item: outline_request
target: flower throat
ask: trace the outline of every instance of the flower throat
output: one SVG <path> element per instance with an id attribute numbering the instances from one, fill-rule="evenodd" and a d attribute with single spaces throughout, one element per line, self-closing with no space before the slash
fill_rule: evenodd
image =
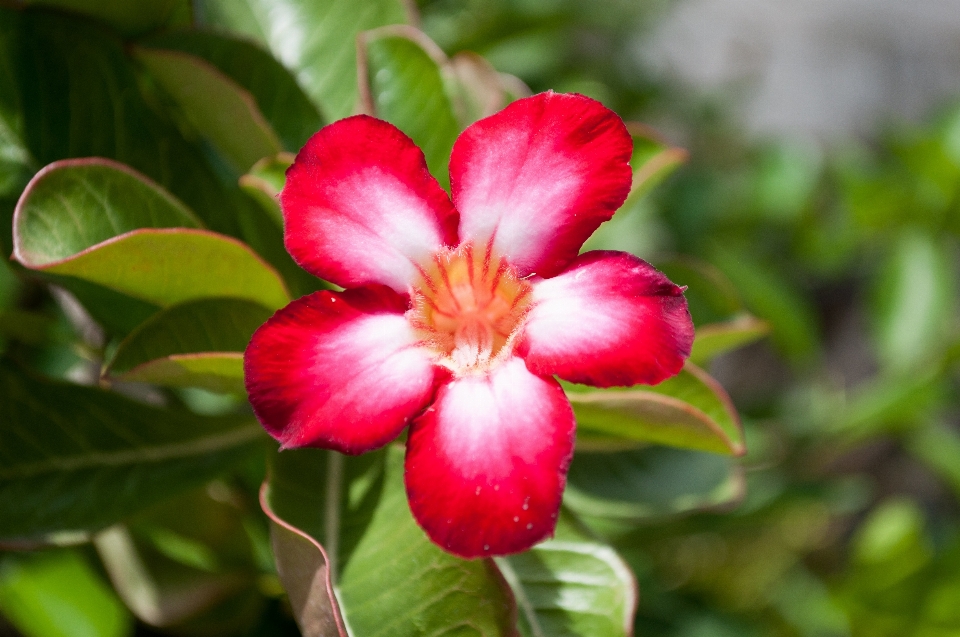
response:
<path id="1" fill-rule="evenodd" d="M 511 353 L 513 340 L 529 305 L 531 288 L 505 260 L 488 252 L 480 252 L 467 245 L 454 249 L 446 249 L 436 254 L 432 262 L 421 270 L 421 277 L 411 292 L 413 307 L 407 314 L 408 319 L 439 357 L 438 362 L 458 375 L 488 370 Z"/>

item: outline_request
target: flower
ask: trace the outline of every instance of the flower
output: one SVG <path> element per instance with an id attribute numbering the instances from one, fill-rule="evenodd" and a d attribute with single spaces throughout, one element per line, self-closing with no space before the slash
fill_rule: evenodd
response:
<path id="1" fill-rule="evenodd" d="M 412 513 L 433 542 L 465 558 L 518 552 L 553 534 L 574 443 L 575 420 L 570 404 L 556 378 L 602 387 L 659 382 L 679 372 L 692 346 L 693 328 L 681 289 L 641 259 L 622 252 L 578 252 L 586 238 L 622 204 L 630 190 L 632 140 L 620 118 L 592 98 L 548 92 L 520 100 L 465 129 L 453 147 L 450 166 L 452 200 L 429 173 L 421 150 L 393 125 L 362 114 L 338 121 L 317 132 L 297 155 L 281 195 L 287 249 L 302 268 L 347 290 L 311 293 L 280 310 L 254 334 L 245 355 L 246 385 L 255 413 L 267 431 L 287 447 L 316 446 L 355 455 L 388 444 L 409 424 L 404 477 Z"/>

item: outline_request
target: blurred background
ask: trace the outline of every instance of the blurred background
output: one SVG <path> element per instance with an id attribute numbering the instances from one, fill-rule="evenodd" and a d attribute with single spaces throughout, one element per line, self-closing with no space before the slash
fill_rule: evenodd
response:
<path id="1" fill-rule="evenodd" d="M 715 281 L 726 280 L 737 298 L 725 307 L 690 283 L 691 308 L 699 325 L 744 308 L 770 323 L 771 337 L 715 360 L 710 370 L 731 393 L 744 418 L 748 439 L 745 500 L 734 510 L 653 523 L 616 540 L 641 581 L 637 635 L 663 637 L 902 635 L 960 635 L 960 414 L 958 396 L 958 237 L 960 222 L 960 5 L 954 0 L 795 0 L 574 1 L 552 0 L 460 2 L 421 2 L 423 28 L 449 53 L 474 49 L 536 90 L 578 91 L 600 99 L 629 119 L 647 123 L 690 153 L 690 161 L 644 201 L 620 213 L 592 246 L 630 250 L 666 269 L 676 253 Z"/>
<path id="2" fill-rule="evenodd" d="M 960 334 L 958 263 L 960 256 L 960 2 L 956 0 L 591 0 L 419 0 L 420 27 L 449 55 L 472 50 L 537 91 L 579 92 L 599 99 L 627 119 L 654 127 L 666 145 L 685 148 L 690 159 L 650 194 L 629 203 L 586 247 L 633 251 L 689 286 L 688 297 L 697 326 L 751 314 L 766 322 L 768 337 L 713 360 L 709 371 L 727 388 L 743 418 L 749 453 L 741 459 L 742 497 L 681 515 L 661 515 L 607 536 L 632 567 L 641 588 L 636 634 L 641 637 L 944 637 L 960 635 Z M 0 267 L 0 308 L 12 305 L 17 285 L 7 267 Z M 20 589 L 12 565 L 0 576 L 0 606 Z M 66 376 L 70 364 L 57 349 L 43 365 Z M 61 303 L 55 329 L 70 331 Z M 17 633 L 0 620 L 0 636 Z M 158 634 L 140 625 L 137 635 Z"/>

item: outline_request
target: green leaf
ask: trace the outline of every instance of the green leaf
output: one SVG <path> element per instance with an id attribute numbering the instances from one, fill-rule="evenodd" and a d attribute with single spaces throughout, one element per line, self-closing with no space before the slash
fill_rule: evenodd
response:
<path id="1" fill-rule="evenodd" d="M 56 8 L 85 15 L 104 22 L 126 36 L 136 36 L 164 27 L 181 27 L 190 25 L 191 11 L 189 0 L 25 0 L 26 4 Z"/>
<path id="2" fill-rule="evenodd" d="M 162 114 L 159 104 L 149 103 L 140 90 L 150 88 L 147 83 L 139 83 L 121 41 L 114 33 L 87 20 L 78 20 L 60 12 L 27 10 L 22 12 L 19 46 L 14 59 L 23 106 L 24 142 L 40 166 L 65 158 L 104 157 L 120 161 L 147 175 L 187 204 L 213 230 L 239 237 L 236 201 L 240 194 L 234 183 L 220 181 L 197 147 L 187 142 L 174 124 Z"/>
<path id="3" fill-rule="evenodd" d="M 630 569 L 611 547 L 588 537 L 573 525 L 568 515 L 562 514 L 559 520 L 555 538 L 539 544 L 526 552 L 494 559 L 514 591 L 518 606 L 518 627 L 524 637 L 544 637 L 556 635 L 578 635 L 588 637 L 605 637 L 632 636 L 638 595 L 636 582 Z"/>
<path id="4" fill-rule="evenodd" d="M 225 482 L 215 482 L 203 489 L 194 490 L 138 515 L 123 526 L 117 525 L 95 535 L 94 542 L 106 571 L 122 599 L 138 618 L 153 626 L 182 629 L 191 622 L 216 612 L 216 608 L 231 604 L 239 597 L 247 603 L 247 608 L 234 612 L 230 631 L 225 628 L 217 634 L 237 634 L 244 626 L 255 622 L 262 609 L 262 598 L 250 600 L 248 593 L 254 591 L 257 575 L 249 537 L 245 530 L 246 513 L 238 504 L 246 494 L 234 491 Z"/>
<path id="5" fill-rule="evenodd" d="M 188 122 L 215 145 L 239 172 L 244 172 L 263 157 L 274 155 L 282 149 L 276 134 L 267 122 L 250 93 L 207 61 L 183 52 L 138 47 L 134 49 L 135 58 L 142 64 L 167 95 L 178 105 Z"/>
<path id="6" fill-rule="evenodd" d="M 211 479 L 262 448 L 263 431 L 254 420 L 232 417 L 210 418 L 144 406 L 117 395 L 90 388 L 33 379 L 7 365 L 0 365 L 0 402 L 4 407 L 4 417 L 0 425 L 0 511 L 0 539 L 34 541 L 54 532 L 87 532 L 102 529 L 145 507 Z"/>
<path id="7" fill-rule="evenodd" d="M 506 106 L 511 100 L 502 75 L 481 55 L 468 51 L 463 51 L 455 55 L 450 61 L 450 66 L 457 79 L 456 86 L 459 98 L 458 102 L 463 105 L 463 111 L 459 118 L 462 128 L 480 119 L 494 114 Z"/>
<path id="8" fill-rule="evenodd" d="M 409 136 L 424 152 L 430 171 L 444 187 L 449 187 L 448 165 L 451 151 L 460 129 L 450 96 L 451 86 L 455 79 L 447 57 L 426 35 L 414 28 L 404 25 L 395 25 L 362 33 L 357 41 L 361 76 L 361 97 L 370 113 L 392 123 Z"/>
<path id="9" fill-rule="evenodd" d="M 270 505 L 270 487 L 265 483 L 260 500 L 262 509 L 271 521 L 271 543 L 279 577 L 288 595 L 293 612 L 304 637 L 347 637 L 333 585 L 327 554 L 322 545 L 310 535 L 285 521 L 273 511 Z"/>
<path id="10" fill-rule="evenodd" d="M 689 159 L 689 153 L 684 149 L 672 146 L 654 129 L 646 125 L 635 122 L 627 122 L 626 126 L 634 141 L 634 149 L 630 164 L 634 168 L 631 190 L 624 204 L 625 208 L 631 206 L 636 200 L 641 199 Z"/>
<path id="11" fill-rule="evenodd" d="M 185 206 L 150 180 L 122 164 L 104 159 L 61 160 L 47 166 L 36 175 L 22 196 L 14 216 L 14 232 L 17 239 L 16 246 L 21 262 L 44 264 L 63 259 L 122 234 L 143 228 L 199 228 L 203 226 Z"/>
<path id="12" fill-rule="evenodd" d="M 256 163 L 239 181 L 240 187 L 257 202 L 260 207 L 282 228 L 283 224 L 282 212 L 279 203 L 279 195 L 285 183 L 285 172 L 293 164 L 294 156 L 289 153 L 281 153 L 273 157 L 265 158 Z"/>
<path id="13" fill-rule="evenodd" d="M 452 633 L 464 626 L 472 626 L 477 633 L 488 635 L 512 635 L 514 610 L 510 593 L 491 559 L 466 561 L 452 556 L 431 543 L 410 515 L 403 483 L 403 449 L 392 445 L 385 454 L 370 454 L 356 458 L 313 450 L 287 450 L 278 455 L 272 467 L 264 498 L 267 506 L 301 538 L 290 538 L 294 550 L 311 552 L 309 538 L 326 546 L 326 560 L 316 557 L 319 547 L 314 545 L 312 562 L 318 566 L 299 575 L 297 581 L 284 581 L 285 587 L 302 592 L 307 585 L 300 577 L 319 583 L 310 595 L 319 595 L 316 604 L 327 604 L 321 569 L 327 564 L 337 585 L 341 610 L 353 634 L 371 637 L 378 635 L 396 636 Z M 299 617 L 301 627 L 320 620 L 318 615 Z M 278 564 L 294 560 L 291 555 L 278 554 Z M 311 608 L 309 602 L 298 607 Z"/>
<path id="14" fill-rule="evenodd" d="M 182 31 L 157 37 L 141 43 L 144 47 L 182 52 L 205 60 L 250 94 L 260 112 L 280 139 L 285 150 L 298 151 L 311 135 L 321 128 L 323 121 L 317 109 L 300 87 L 291 73 L 270 54 L 251 42 L 218 34 L 193 31 Z"/>
<path id="15" fill-rule="evenodd" d="M 105 366 L 103 375 L 120 380 L 144 382 L 177 387 L 194 386 L 218 392 L 243 393 L 242 354 L 253 332 L 271 316 L 271 310 L 250 301 L 235 299 L 201 299 L 173 306 L 157 313 L 123 340 Z"/>
<path id="16" fill-rule="evenodd" d="M 712 253 L 712 260 L 733 283 L 742 296 L 748 309 L 759 318 L 768 321 L 771 327 L 771 338 L 781 351 L 795 363 L 806 362 L 818 352 L 819 330 L 815 313 L 810 302 L 800 289 L 774 267 L 756 260 L 745 249 L 734 250 L 717 246 Z"/>
<path id="17" fill-rule="evenodd" d="M 609 389 L 601 390 L 567 384 L 569 398 L 573 406 L 579 429 L 588 433 L 594 432 L 628 441 L 651 442 L 678 447 L 734 455 L 743 455 L 746 451 L 743 432 L 739 417 L 728 395 L 716 381 L 702 370 L 689 363 L 680 373 L 658 385 L 641 389 Z"/>
<path id="18" fill-rule="evenodd" d="M 720 269 L 702 260 L 684 256 L 665 262 L 658 262 L 657 267 L 676 284 L 687 288 L 685 294 L 695 325 L 703 325 L 731 320 L 738 315 L 745 313 L 745 308 L 736 287 Z"/>
<path id="19" fill-rule="evenodd" d="M 278 60 L 294 72 L 307 93 L 320 108 L 327 122 L 352 115 L 358 98 L 355 41 L 360 32 L 386 25 L 404 23 L 409 20 L 404 5 L 398 0 L 368 0 L 360 4 L 335 0 L 200 0 L 195 4 L 200 23 L 224 28 L 249 36 L 265 44 Z"/>
<path id="20" fill-rule="evenodd" d="M 130 634 L 132 626 L 131 617 L 115 594 L 80 553 L 71 549 L 33 553 L 7 554 L 0 558 L 0 612 L 26 637 L 123 637 Z"/>
<path id="21" fill-rule="evenodd" d="M 201 297 L 232 297 L 248 299 L 276 309 L 290 300 L 280 276 L 245 245 L 231 238 L 195 228 L 197 223 L 188 211 L 147 179 L 120 165 L 101 159 L 85 160 L 68 160 L 48 166 L 31 181 L 18 203 L 14 221 L 14 257 L 25 266 L 41 272 L 78 278 L 155 305 L 165 306 Z"/>
<path id="22" fill-rule="evenodd" d="M 642 449 L 612 453 L 577 451 L 571 464 L 564 503 L 594 530 L 604 533 L 617 533 L 630 529 L 636 524 L 651 518 L 675 515 L 686 512 L 727 506 L 740 500 L 744 492 L 744 480 L 741 472 L 733 459 L 719 454 L 654 446 Z"/>
<path id="23" fill-rule="evenodd" d="M 766 322 L 744 314 L 729 321 L 705 325 L 696 330 L 696 336 L 690 358 L 692 362 L 698 365 L 704 365 L 708 363 L 715 357 L 726 352 L 737 349 L 762 338 L 769 333 L 769 326 Z"/>
<path id="24" fill-rule="evenodd" d="M 940 355 L 957 310 L 956 280 L 954 274 L 956 266 L 952 257 L 953 244 L 938 240 L 929 234 L 916 231 L 907 231 L 899 236 L 874 286 L 874 328 L 876 347 L 882 363 L 893 371 L 908 372 L 930 362 L 932 358 Z"/>

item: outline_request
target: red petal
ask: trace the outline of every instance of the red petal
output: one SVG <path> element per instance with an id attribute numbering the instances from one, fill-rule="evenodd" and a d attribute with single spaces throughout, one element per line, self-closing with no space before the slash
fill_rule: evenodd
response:
<path id="1" fill-rule="evenodd" d="M 643 260 L 625 253 L 597 251 L 582 254 L 560 276 L 533 282 L 532 304 L 517 351 L 532 372 L 542 375 L 556 374 L 569 381 L 604 387 L 618 385 L 655 384 L 679 372 L 690 352 L 694 337 L 694 328 L 681 289 Z"/>
<path id="2" fill-rule="evenodd" d="M 358 115 L 334 123 L 320 130 L 306 144 L 287 173 L 286 184 L 280 196 L 285 225 L 285 242 L 287 249 L 300 266 L 315 275 L 346 288 L 381 282 L 404 294 L 417 274 L 417 266 L 444 245 L 456 245 L 457 216 L 446 194 L 428 171 L 423 154 L 409 138 L 392 125 L 365 115 Z"/>
<path id="3" fill-rule="evenodd" d="M 403 314 L 407 302 L 387 287 L 379 286 L 340 293 L 321 291 L 295 301 L 279 311 L 254 333 L 244 358 L 246 388 L 255 413 L 267 431 L 286 447 L 314 446 L 334 449 L 346 453 L 361 453 L 383 445 L 395 438 L 411 418 L 428 405 L 434 391 L 436 372 L 428 353 L 419 343 Z"/>
<path id="4" fill-rule="evenodd" d="M 632 152 L 632 140 L 620 118 L 597 101 L 580 95 L 544 93 L 516 101 L 499 113 L 479 121 L 467 128 L 454 145 L 450 166 L 453 200 L 461 215 L 460 238 L 482 246 L 492 241 L 495 252 L 505 257 L 524 275 L 535 273 L 548 277 L 560 271 L 578 252 L 585 239 L 623 203 L 631 186 L 631 169 L 628 163 Z"/>
<path id="5" fill-rule="evenodd" d="M 440 389 L 435 404 L 412 425 L 406 454 L 406 484 L 412 513 L 434 542 L 464 558 L 521 552 L 553 533 L 573 447 L 575 422 L 569 402 L 557 382 L 530 374 L 520 359 L 511 359 L 487 375 L 459 377 Z"/>

